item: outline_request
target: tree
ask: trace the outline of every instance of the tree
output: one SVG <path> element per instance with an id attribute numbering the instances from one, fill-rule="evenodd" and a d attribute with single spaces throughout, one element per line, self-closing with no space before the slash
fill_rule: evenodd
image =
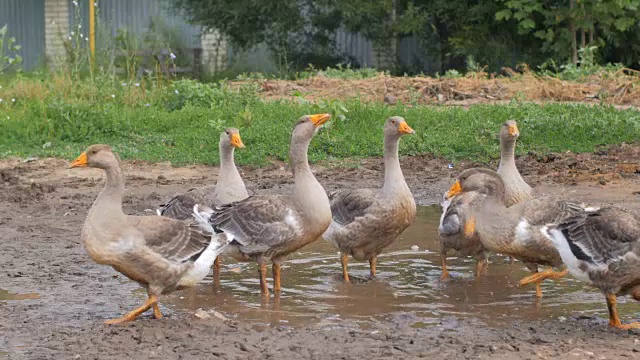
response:
<path id="1" fill-rule="evenodd" d="M 518 21 L 518 29 L 521 34 L 532 34 L 543 41 L 543 49 L 547 55 L 560 61 L 570 60 L 576 66 L 578 62 L 578 34 L 580 34 L 580 47 L 595 45 L 604 46 L 606 42 L 614 37 L 619 37 L 632 29 L 640 15 L 639 9 L 640 0 L 500 0 L 505 7 L 495 13 L 496 19 L 504 21 L 514 20 Z"/>

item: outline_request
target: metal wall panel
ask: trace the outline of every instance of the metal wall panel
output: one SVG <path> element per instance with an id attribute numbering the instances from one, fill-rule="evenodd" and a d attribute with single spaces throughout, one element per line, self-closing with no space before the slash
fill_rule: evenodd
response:
<path id="1" fill-rule="evenodd" d="M 97 12 L 99 19 L 106 30 L 110 32 L 114 38 L 117 34 L 118 29 L 125 28 L 130 32 L 139 36 L 149 31 L 154 21 L 158 22 L 160 26 L 168 30 L 169 33 L 176 36 L 175 41 L 186 47 L 193 48 L 200 47 L 200 27 L 190 25 L 179 15 L 166 8 L 161 1 L 153 0 L 138 0 L 134 1 L 126 0 L 99 0 L 97 3 Z"/>
<path id="2" fill-rule="evenodd" d="M 373 47 L 372 42 L 360 34 L 356 34 L 339 29 L 336 34 L 336 46 L 339 53 L 354 58 L 361 67 L 369 67 L 373 66 Z"/>
<path id="3" fill-rule="evenodd" d="M 44 0 L 0 0 L 0 27 L 7 25 L 8 31 L 6 38 L 12 37 L 16 37 L 16 43 L 23 47 L 19 52 L 23 59 L 23 69 L 28 70 L 32 70 L 44 64 L 45 54 L 45 37 L 44 14 Z"/>

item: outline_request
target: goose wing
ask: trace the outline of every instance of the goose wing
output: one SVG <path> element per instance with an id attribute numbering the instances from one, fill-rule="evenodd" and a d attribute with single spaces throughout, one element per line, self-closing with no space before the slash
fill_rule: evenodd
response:
<path id="1" fill-rule="evenodd" d="M 364 216 L 369 208 L 376 200 L 375 192 L 370 189 L 358 189 L 356 190 L 348 190 L 338 191 L 330 194 L 331 209 L 333 220 L 337 223 L 344 226 L 354 221 L 358 217 Z"/>
<path id="2" fill-rule="evenodd" d="M 248 254 L 265 252 L 270 248 L 294 239 L 303 231 L 301 220 L 290 197 L 273 195 L 263 195 L 261 196 L 252 196 L 243 200 L 217 207 L 211 217 L 210 222 L 216 232 L 223 232 L 234 241 L 244 246 L 241 251 Z"/>
<path id="3" fill-rule="evenodd" d="M 158 215 L 169 217 L 175 219 L 190 219 L 192 215 L 194 206 L 197 204 L 203 204 L 209 206 L 211 206 L 209 198 L 215 191 L 215 186 L 204 186 L 206 187 L 193 188 L 182 194 L 177 195 L 172 198 L 165 204 L 161 204 L 157 212 Z"/>
<path id="4" fill-rule="evenodd" d="M 146 247 L 151 251 L 159 255 L 172 262 L 178 263 L 182 263 L 190 260 L 195 261 L 204 251 L 208 247 L 212 240 L 212 233 L 205 230 L 194 221 L 183 221 L 157 216 L 144 216 L 142 217 L 135 217 L 135 222 L 134 226 L 144 239 Z"/>
<path id="5" fill-rule="evenodd" d="M 640 240 L 640 217 L 635 213 L 624 209 L 611 207 L 591 211 L 586 211 L 576 216 L 571 217 L 557 224 L 557 228 L 562 232 L 572 252 L 576 258 L 598 265 L 605 264 L 619 260 L 631 252 L 639 256 Z"/>

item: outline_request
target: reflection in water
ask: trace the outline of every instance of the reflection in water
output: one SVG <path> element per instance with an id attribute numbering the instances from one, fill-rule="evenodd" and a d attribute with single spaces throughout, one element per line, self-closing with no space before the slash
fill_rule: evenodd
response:
<path id="1" fill-rule="evenodd" d="M 534 287 L 516 287 L 518 281 L 529 273 L 521 263 L 508 264 L 502 256 L 493 256 L 488 275 L 477 280 L 473 278 L 474 260 L 449 257 L 452 279 L 442 282 L 438 250 L 437 230 L 440 213 L 439 206 L 419 207 L 416 222 L 391 246 L 378 259 L 378 279 L 371 281 L 366 280 L 369 274 L 368 263 L 349 261 L 353 284 L 342 283 L 338 251 L 322 239 L 291 255 L 284 265 L 287 269 L 282 274 L 283 293 L 279 298 L 271 297 L 268 302 L 261 299 L 256 265 L 252 263 L 234 263 L 230 257 L 222 257 L 222 270 L 219 286 L 214 286 L 212 277 L 208 277 L 203 284 L 194 289 L 172 295 L 166 299 L 178 308 L 192 311 L 198 308 L 213 309 L 238 320 L 252 322 L 259 326 L 307 326 L 356 325 L 367 327 L 387 318 L 398 317 L 406 318 L 416 327 L 447 323 L 451 317 L 472 317 L 490 325 L 508 324 L 515 319 L 550 318 L 588 313 L 606 317 L 604 298 L 598 291 L 568 277 L 555 282 L 544 282 L 543 299 L 536 299 Z M 631 300 L 622 310 L 629 314 L 634 304 Z M 419 250 L 411 250 L 413 245 L 417 245 Z"/>
<path id="2" fill-rule="evenodd" d="M 28 293 L 20 294 L 9 292 L 10 291 L 0 289 L 0 301 L 13 300 L 20 300 L 39 299 L 40 295 L 36 293 Z"/>

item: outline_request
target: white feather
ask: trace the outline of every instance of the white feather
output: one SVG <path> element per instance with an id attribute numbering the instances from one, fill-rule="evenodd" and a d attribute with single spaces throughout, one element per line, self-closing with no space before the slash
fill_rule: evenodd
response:
<path id="1" fill-rule="evenodd" d="M 199 227 L 203 230 L 213 234 L 214 230 L 209 220 L 213 214 L 213 209 L 203 205 L 196 204 L 193 208 L 193 213 L 192 215 L 196 221 Z"/>
<path id="2" fill-rule="evenodd" d="M 299 223 L 295 216 L 295 215 L 291 209 L 287 209 L 287 213 L 284 220 L 286 224 L 296 229 L 296 231 L 299 230 Z"/>
<path id="3" fill-rule="evenodd" d="M 162 216 L 161 209 L 156 209 L 156 213 L 158 216 Z"/>
<path id="4" fill-rule="evenodd" d="M 231 240 L 226 233 L 216 234 L 209 220 L 213 213 L 213 209 L 205 206 L 196 204 L 193 209 L 193 216 L 200 228 L 205 231 L 211 234 L 212 238 L 211 242 L 204 251 L 193 264 L 191 268 L 179 281 L 179 286 L 194 286 L 204 278 L 209 273 L 210 269 L 218 255 L 222 253 Z"/>
<path id="5" fill-rule="evenodd" d="M 228 243 L 225 236 L 219 236 L 219 234 L 214 234 L 212 240 L 209 245 L 193 264 L 191 268 L 180 280 L 178 284 L 180 286 L 194 286 L 203 279 L 209 272 L 215 260 L 219 254 L 223 252 Z"/>
<path id="6" fill-rule="evenodd" d="M 548 226 L 543 226 L 540 231 L 543 235 L 550 240 L 551 240 L 558 251 L 564 263 L 567 267 L 570 273 L 576 278 L 582 281 L 591 282 L 589 274 L 581 269 L 580 265 L 584 263 L 588 266 L 589 265 L 575 257 L 562 231 Z"/>
<path id="7" fill-rule="evenodd" d="M 517 225 L 516 227 L 515 236 L 515 240 L 521 243 L 525 244 L 529 241 L 531 237 L 529 231 L 530 233 L 530 225 L 526 219 L 522 219 Z"/>

